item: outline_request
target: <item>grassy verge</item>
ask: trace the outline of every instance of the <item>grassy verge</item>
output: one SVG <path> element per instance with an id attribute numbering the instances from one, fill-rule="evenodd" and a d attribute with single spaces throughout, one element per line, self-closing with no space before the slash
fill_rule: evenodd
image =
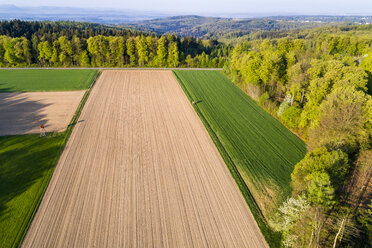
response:
<path id="1" fill-rule="evenodd" d="M 76 123 L 95 81 L 98 77 L 100 73 L 96 73 L 89 88 L 86 92 L 68 127 L 64 133 L 53 133 L 44 138 L 40 138 L 39 135 L 21 135 L 0 137 L 0 238 L 0 247 L 4 248 L 11 247 L 19 247 L 34 216 L 41 201 L 53 173 L 54 169 Z"/>
<path id="2" fill-rule="evenodd" d="M 196 102 L 193 106 L 210 135 L 249 206 L 262 232 L 270 246 L 275 247 L 280 246 L 280 235 L 270 230 L 266 220 L 272 210 L 286 197 L 290 195 L 290 175 L 294 166 L 304 155 L 306 151 L 305 144 L 277 121 L 264 111 L 227 79 L 221 72 L 211 71 L 173 71 L 184 91 L 191 102 Z"/>
<path id="3" fill-rule="evenodd" d="M 0 70 L 0 92 L 24 92 L 47 91 L 58 91 L 81 90 L 89 88 L 93 79 L 97 76 L 98 70 L 72 70 L 64 69 L 58 70 L 36 69 L 22 69 L 20 70 Z"/>

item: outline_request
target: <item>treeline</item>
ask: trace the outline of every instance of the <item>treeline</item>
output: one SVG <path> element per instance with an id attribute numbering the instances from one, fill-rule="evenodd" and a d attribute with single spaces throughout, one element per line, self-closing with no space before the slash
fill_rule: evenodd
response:
<path id="1" fill-rule="evenodd" d="M 145 33 L 140 31 L 129 29 L 123 29 L 115 26 L 111 26 L 92 23 L 86 23 L 66 21 L 53 22 L 45 21 L 31 21 L 14 20 L 10 21 L 0 21 L 0 35 L 3 35 L 13 37 L 24 37 L 31 41 L 36 36 L 39 38 L 43 37 L 47 40 L 55 40 L 56 37 L 65 36 L 70 39 L 74 36 L 78 37 L 81 39 L 87 39 L 90 37 L 99 35 L 108 36 L 122 36 L 127 37 L 140 35 Z"/>
<path id="2" fill-rule="evenodd" d="M 317 35 L 309 34 L 297 39 L 287 38 L 246 41 L 235 46 L 232 52 L 230 63 L 225 67 L 225 71 L 233 80 L 239 86 L 265 109 L 308 142 L 308 153 L 296 166 L 291 176 L 293 191 L 292 197 L 285 201 L 272 218 L 270 224 L 273 229 L 283 234 L 283 246 L 291 247 L 372 247 L 372 190 L 371 186 L 372 168 L 372 98 L 370 94 L 372 79 L 372 33 L 366 29 L 339 32 L 335 33 L 317 30 Z"/>
<path id="3" fill-rule="evenodd" d="M 91 24 L 69 23 L 32 23 L 17 21 L 0 23 L 0 30 L 7 35 L 0 36 L 0 67 L 9 67 L 38 66 L 71 67 L 177 67 L 223 67 L 229 52 L 230 48 L 213 40 L 200 40 L 193 37 L 187 37 L 181 38 L 175 35 L 159 35 L 109 28 L 105 29 L 102 25 L 96 26 L 92 24 L 95 28 L 91 28 Z M 28 25 L 32 28 L 26 36 L 19 35 Z M 8 35 L 13 33 L 14 37 Z"/>
<path id="4" fill-rule="evenodd" d="M 343 36 L 343 34 L 350 37 L 351 36 L 356 35 L 360 38 L 370 39 L 370 35 L 372 31 L 372 25 L 340 25 L 343 23 L 335 23 L 336 26 L 332 26 L 334 24 L 329 24 L 330 26 L 323 27 L 319 28 L 305 29 L 304 28 L 291 30 L 271 30 L 267 31 L 263 30 L 259 30 L 245 34 L 243 32 L 239 31 L 224 34 L 220 36 L 218 40 L 221 42 L 224 42 L 228 44 L 237 44 L 242 43 L 245 41 L 250 41 L 267 39 L 271 39 L 276 40 L 281 38 L 300 39 L 312 40 L 319 38 L 328 34 L 339 35 Z"/>

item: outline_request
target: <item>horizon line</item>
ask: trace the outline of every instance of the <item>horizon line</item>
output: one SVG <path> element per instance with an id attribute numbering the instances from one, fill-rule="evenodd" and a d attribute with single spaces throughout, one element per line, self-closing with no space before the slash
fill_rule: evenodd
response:
<path id="1" fill-rule="evenodd" d="M 250 15 L 253 17 L 247 17 L 245 18 L 260 17 L 279 17 L 306 16 L 310 17 L 313 16 L 341 16 L 348 17 L 358 16 L 356 17 L 365 16 L 372 17 L 372 13 L 354 12 L 347 12 L 343 13 L 339 12 L 299 12 L 295 11 L 293 12 L 269 11 L 239 12 L 231 11 L 227 12 L 215 11 L 208 12 L 192 11 L 164 10 L 159 10 L 137 9 L 133 8 L 129 9 L 123 8 L 111 8 L 89 7 L 66 6 L 46 5 L 29 6 L 29 5 L 2 4 L 1 4 L 0 3 L 0 7 L 5 6 L 20 8 L 52 8 L 69 9 L 86 10 L 109 11 L 113 11 L 120 12 L 125 11 L 148 12 L 152 12 L 153 14 L 173 16 L 192 15 L 208 17 L 222 17 L 233 16 Z"/>

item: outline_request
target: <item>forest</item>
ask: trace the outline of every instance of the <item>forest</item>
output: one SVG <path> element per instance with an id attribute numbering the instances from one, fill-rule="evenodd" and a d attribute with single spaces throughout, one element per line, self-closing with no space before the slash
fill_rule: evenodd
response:
<path id="1" fill-rule="evenodd" d="M 28 22 L 16 20 L 0 22 L 0 67 L 25 67 L 29 66 L 64 67 L 180 67 L 224 67 L 230 48 L 213 39 L 203 40 L 188 36 L 181 38 L 174 34 L 159 35 L 101 25 L 69 22 Z"/>
<path id="2" fill-rule="evenodd" d="M 308 143 L 308 153 L 296 166 L 291 176 L 292 196 L 283 203 L 269 221 L 270 226 L 276 231 L 281 232 L 283 237 L 282 242 L 284 247 L 370 247 L 372 243 L 372 192 L 370 179 L 372 175 L 372 99 L 371 95 L 372 85 L 372 25 L 355 27 L 334 27 L 292 32 L 280 38 L 249 40 L 240 41 L 231 52 L 229 62 L 224 69 L 225 73 L 245 92 L 263 108 Z"/>

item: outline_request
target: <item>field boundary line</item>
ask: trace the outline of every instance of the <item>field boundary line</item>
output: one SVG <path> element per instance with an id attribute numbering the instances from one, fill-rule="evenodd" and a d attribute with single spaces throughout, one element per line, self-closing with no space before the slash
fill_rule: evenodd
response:
<path id="1" fill-rule="evenodd" d="M 242 177 L 235 164 L 216 134 L 205 117 L 204 116 L 197 105 L 198 104 L 192 104 L 195 111 L 201 120 L 224 161 L 228 169 L 239 189 L 252 214 L 262 233 L 265 239 L 268 244 L 274 244 L 275 242 L 273 236 L 273 231 L 268 227 L 268 223 L 266 219 L 263 215 L 258 205 L 245 182 Z M 187 88 L 180 77 L 173 71 L 172 71 L 191 104 L 194 100 Z"/>
<path id="2" fill-rule="evenodd" d="M 36 207 L 32 211 L 32 213 L 29 218 L 24 223 L 25 227 L 21 229 L 20 233 L 23 229 L 23 233 L 17 234 L 16 238 L 12 246 L 13 247 L 19 247 L 21 246 L 33 219 L 35 215 L 39 208 L 40 204 L 43 199 L 52 177 L 54 173 L 55 169 L 58 164 L 61 155 L 68 141 L 74 127 L 88 98 L 92 89 L 99 77 L 102 71 L 98 71 L 92 81 L 89 87 L 84 94 L 75 113 L 65 131 L 65 137 L 61 145 L 56 154 L 55 158 L 52 163 L 54 168 L 50 174 L 45 179 L 47 183 L 40 196 L 40 198 L 35 200 L 37 203 Z"/>

